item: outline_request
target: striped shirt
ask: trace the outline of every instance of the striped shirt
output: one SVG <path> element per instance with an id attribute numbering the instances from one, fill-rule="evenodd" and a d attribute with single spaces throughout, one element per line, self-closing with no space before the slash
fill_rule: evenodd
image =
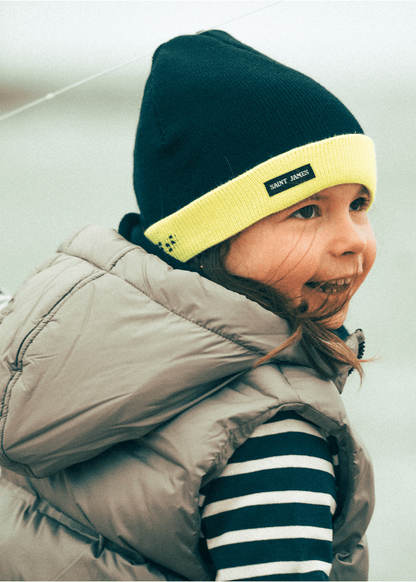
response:
<path id="1" fill-rule="evenodd" d="M 232 456 L 222 474 L 203 488 L 202 530 L 210 557 L 217 572 L 216 580 L 328 580 L 332 561 L 333 516 L 336 510 L 336 484 L 334 462 L 330 446 L 317 427 L 290 410 L 278 413 L 270 420 L 256 429 L 251 436 Z"/>

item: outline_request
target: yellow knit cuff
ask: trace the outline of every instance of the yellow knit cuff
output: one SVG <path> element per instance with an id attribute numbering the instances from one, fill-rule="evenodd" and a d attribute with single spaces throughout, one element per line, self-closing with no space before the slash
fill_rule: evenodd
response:
<path id="1" fill-rule="evenodd" d="M 374 200 L 376 184 L 376 166 L 373 140 L 361 134 L 350 134 L 338 136 L 296 148 L 262 163 L 237 177 L 207 193 L 171 215 L 150 226 L 144 233 L 147 238 L 170 255 L 183 262 L 187 261 L 204 250 L 227 239 L 265 217 L 291 206 L 326 188 L 345 183 L 357 183 L 366 186 Z"/>

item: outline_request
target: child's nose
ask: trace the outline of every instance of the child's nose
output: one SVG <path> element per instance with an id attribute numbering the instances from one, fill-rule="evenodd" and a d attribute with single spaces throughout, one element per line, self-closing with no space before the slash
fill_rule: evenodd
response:
<path id="1" fill-rule="evenodd" d="M 348 217 L 334 223 L 333 228 L 333 234 L 331 248 L 332 252 L 337 256 L 348 254 L 360 255 L 365 251 L 367 244 L 367 237 L 364 229 L 353 221 L 349 215 Z"/>

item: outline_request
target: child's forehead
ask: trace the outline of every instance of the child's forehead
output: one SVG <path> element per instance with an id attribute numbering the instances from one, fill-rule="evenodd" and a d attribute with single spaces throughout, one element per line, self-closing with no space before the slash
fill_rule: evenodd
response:
<path id="1" fill-rule="evenodd" d="M 312 195 L 304 200 L 311 201 L 317 201 L 324 200 L 337 194 L 333 191 L 336 187 L 331 187 L 324 190 L 318 192 Z M 363 185 L 359 184 L 341 184 L 337 186 L 356 186 L 357 192 L 354 194 L 358 195 L 363 195 L 367 196 L 370 194 L 368 188 Z"/>

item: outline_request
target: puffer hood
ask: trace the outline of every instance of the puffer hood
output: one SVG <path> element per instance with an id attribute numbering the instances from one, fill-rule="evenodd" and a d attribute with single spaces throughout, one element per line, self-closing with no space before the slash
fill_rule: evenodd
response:
<path id="1" fill-rule="evenodd" d="M 287 322 L 244 297 L 228 290 L 194 273 L 172 269 L 157 257 L 128 242 L 112 229 L 88 225 L 60 247 L 57 253 L 34 272 L 3 313 L 0 328 L 0 386 L 3 409 L 1 420 L 2 450 L 0 463 L 10 469 L 36 477 L 43 477 L 66 467 L 93 457 L 116 443 L 140 437 L 216 391 L 231 378 L 248 370 L 260 357 L 285 341 L 291 333 Z M 308 360 L 301 347 L 295 345 L 278 355 L 277 363 L 308 366 Z M 45 410 L 53 410 L 53 417 L 45 416 Z M 64 390 L 63 386 L 73 386 L 72 391 Z"/>

